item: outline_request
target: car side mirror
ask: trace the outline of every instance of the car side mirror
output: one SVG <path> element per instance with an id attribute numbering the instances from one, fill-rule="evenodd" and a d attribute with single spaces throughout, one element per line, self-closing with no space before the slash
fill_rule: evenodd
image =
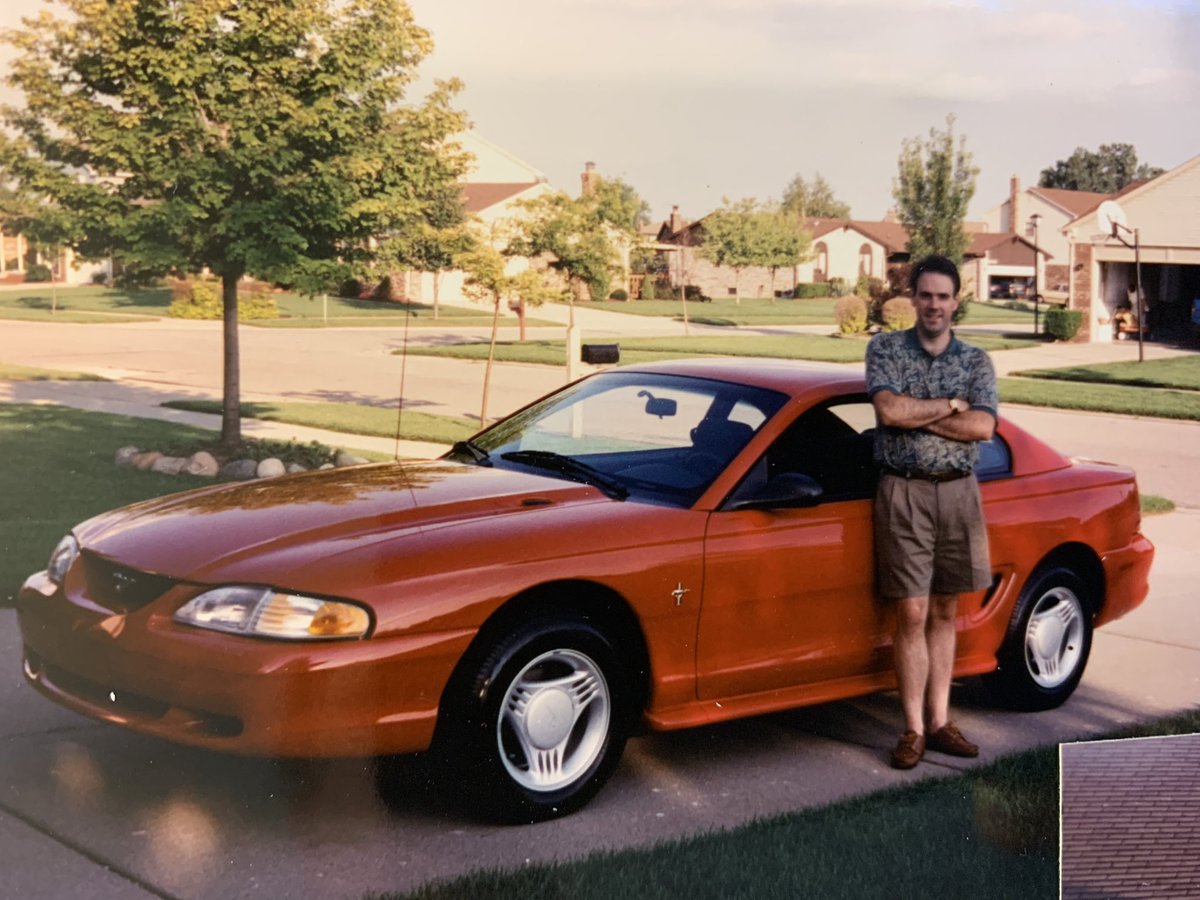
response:
<path id="1" fill-rule="evenodd" d="M 824 493 L 820 484 L 810 477 L 799 473 L 788 472 L 780 474 L 769 480 L 762 488 L 751 495 L 733 500 L 724 509 L 731 510 L 791 508 L 798 508 L 816 505 Z"/>

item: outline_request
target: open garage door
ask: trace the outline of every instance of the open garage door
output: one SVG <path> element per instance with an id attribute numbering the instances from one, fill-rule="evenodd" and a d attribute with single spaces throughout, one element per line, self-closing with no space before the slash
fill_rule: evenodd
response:
<path id="1" fill-rule="evenodd" d="M 1148 334 L 1152 340 L 1170 342 L 1187 342 L 1192 340 L 1200 330 L 1193 318 L 1200 304 L 1200 264 L 1142 263 L 1142 279 Z M 1131 263 L 1111 262 L 1102 264 L 1104 302 L 1111 315 L 1124 303 L 1132 303 L 1134 298 L 1133 289 L 1136 282 L 1135 266 Z"/>

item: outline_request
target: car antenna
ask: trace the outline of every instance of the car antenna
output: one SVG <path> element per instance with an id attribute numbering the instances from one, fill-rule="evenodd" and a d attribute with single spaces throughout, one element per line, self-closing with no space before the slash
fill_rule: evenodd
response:
<path id="1" fill-rule="evenodd" d="M 399 448 L 401 432 L 404 398 L 409 326 L 409 319 L 416 316 L 416 312 L 411 309 L 411 301 L 406 297 L 405 302 L 405 313 L 402 343 L 402 355 L 400 382 L 398 397 L 394 455 L 394 459 L 398 461 L 400 457 Z"/>

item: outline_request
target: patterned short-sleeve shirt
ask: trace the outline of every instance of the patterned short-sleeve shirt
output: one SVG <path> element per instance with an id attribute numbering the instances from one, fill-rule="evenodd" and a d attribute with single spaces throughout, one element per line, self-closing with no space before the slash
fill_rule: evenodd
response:
<path id="1" fill-rule="evenodd" d="M 921 345 L 914 329 L 878 334 L 870 342 L 866 356 L 866 376 L 869 396 L 885 389 L 919 399 L 963 397 L 973 410 L 981 410 L 997 417 L 998 403 L 996 379 L 992 363 L 986 352 L 958 340 L 953 334 L 947 349 L 937 356 L 931 356 Z M 978 442 L 946 439 L 923 429 L 902 429 L 879 424 L 875 430 L 874 455 L 878 464 L 901 470 L 917 470 L 929 472 L 970 471 L 978 460 Z"/>

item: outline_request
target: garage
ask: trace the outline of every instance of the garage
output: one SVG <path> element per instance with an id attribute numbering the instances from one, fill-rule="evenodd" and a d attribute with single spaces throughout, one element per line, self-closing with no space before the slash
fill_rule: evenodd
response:
<path id="1" fill-rule="evenodd" d="M 1102 342 L 1138 335 L 1134 321 L 1126 321 L 1124 329 L 1117 326 L 1129 317 L 1122 307 L 1136 311 L 1136 289 L 1139 259 L 1144 310 L 1143 336 L 1151 340 L 1177 344 L 1200 343 L 1200 216 L 1200 156 L 1118 196 L 1118 238 L 1106 226 L 1105 211 L 1096 208 L 1068 223 L 1065 229 L 1071 248 L 1069 306 L 1084 313 L 1081 337 Z"/>

